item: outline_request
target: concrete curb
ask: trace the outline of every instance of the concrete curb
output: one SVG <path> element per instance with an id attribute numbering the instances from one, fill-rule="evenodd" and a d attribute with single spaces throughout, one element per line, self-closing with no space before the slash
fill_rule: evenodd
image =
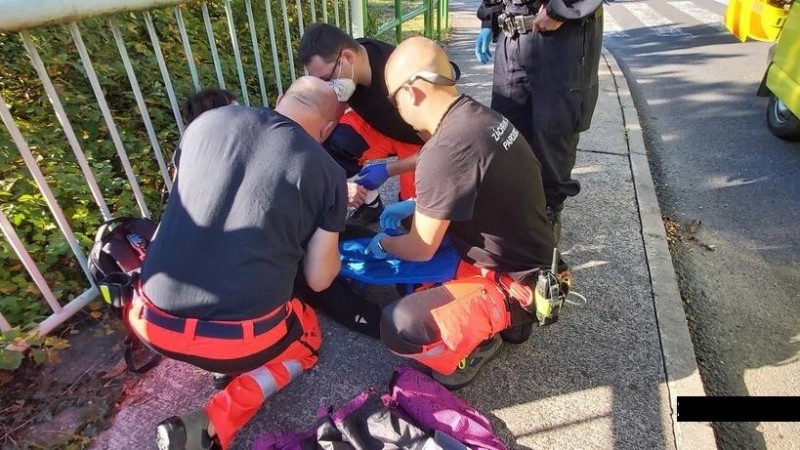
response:
<path id="1" fill-rule="evenodd" d="M 603 58 L 611 73 L 615 83 L 625 126 L 631 167 L 642 229 L 642 237 L 652 286 L 654 303 L 669 395 L 675 443 L 678 450 L 701 449 L 717 449 L 712 426 L 708 423 L 677 422 L 677 396 L 706 396 L 696 362 L 694 350 L 671 257 L 668 248 L 666 234 L 651 173 L 642 130 L 635 105 L 625 77 L 612 53 L 604 47 Z"/>

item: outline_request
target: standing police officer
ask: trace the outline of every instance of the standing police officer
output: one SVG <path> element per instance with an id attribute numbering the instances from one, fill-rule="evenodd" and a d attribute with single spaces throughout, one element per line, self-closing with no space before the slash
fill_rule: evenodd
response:
<path id="1" fill-rule="evenodd" d="M 589 128 L 598 95 L 598 69 L 602 43 L 602 0 L 484 0 L 477 13 L 483 25 L 476 43 L 476 55 L 479 62 L 486 63 L 491 56 L 489 49 L 490 40 L 497 40 L 491 107 L 509 119 L 528 141 L 541 164 L 548 216 L 557 241 L 560 235 L 560 213 L 566 198 L 577 195 L 580 190 L 580 183 L 570 177 L 575 163 L 579 133 Z"/>

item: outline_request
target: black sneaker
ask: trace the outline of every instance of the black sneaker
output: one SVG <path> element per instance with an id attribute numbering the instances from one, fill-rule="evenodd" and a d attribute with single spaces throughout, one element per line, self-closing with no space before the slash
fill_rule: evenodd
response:
<path id="1" fill-rule="evenodd" d="M 163 421 L 156 426 L 156 441 L 159 450 L 217 450 L 222 448 L 218 440 L 209 436 L 207 431 L 209 422 L 208 416 L 203 408 L 199 408 L 181 416 L 174 416 Z"/>
<path id="2" fill-rule="evenodd" d="M 450 390 L 454 390 L 459 389 L 467 385 L 474 379 L 485 364 L 497 355 L 502 346 L 503 341 L 499 336 L 495 336 L 480 345 L 468 356 L 461 360 L 455 372 L 449 375 L 444 375 L 434 371 L 432 374 L 432 378 Z"/>
<path id="3" fill-rule="evenodd" d="M 224 374 L 220 373 L 212 373 L 212 381 L 213 385 L 216 390 L 221 390 L 225 389 L 230 382 L 235 378 L 235 375 Z"/>
<path id="4" fill-rule="evenodd" d="M 379 195 L 371 204 L 364 204 L 355 210 L 347 219 L 347 225 L 357 227 L 364 228 L 371 224 L 377 223 L 384 209 L 385 208 Z"/>

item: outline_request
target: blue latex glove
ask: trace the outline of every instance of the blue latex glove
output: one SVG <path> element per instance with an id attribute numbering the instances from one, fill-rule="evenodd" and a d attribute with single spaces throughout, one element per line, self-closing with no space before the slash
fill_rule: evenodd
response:
<path id="1" fill-rule="evenodd" d="M 386 206 L 380 217 L 379 221 L 381 229 L 385 230 L 392 229 L 396 230 L 400 229 L 402 220 L 414 214 L 415 210 L 415 200 L 404 200 L 406 201 L 399 202 Z"/>
<path id="2" fill-rule="evenodd" d="M 379 244 L 380 240 L 388 236 L 385 232 L 380 232 L 374 236 L 364 251 L 368 255 L 370 255 L 377 259 L 386 259 L 390 254 L 381 248 Z"/>
<path id="3" fill-rule="evenodd" d="M 374 190 L 379 188 L 388 178 L 387 166 L 386 163 L 378 163 L 363 168 L 358 174 L 354 180 L 355 183 L 360 185 L 369 190 Z"/>
<path id="4" fill-rule="evenodd" d="M 475 46 L 475 54 L 477 59 L 479 63 L 484 64 L 488 63 L 491 57 L 490 46 L 492 34 L 491 28 L 481 28 Z"/>

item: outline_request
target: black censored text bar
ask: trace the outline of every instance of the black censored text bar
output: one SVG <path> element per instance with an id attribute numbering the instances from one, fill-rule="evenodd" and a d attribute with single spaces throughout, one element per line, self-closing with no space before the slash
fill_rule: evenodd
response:
<path id="1" fill-rule="evenodd" d="M 756 396 L 722 397 L 694 396 L 677 396 L 677 422 L 800 422 L 800 397 Z"/>

